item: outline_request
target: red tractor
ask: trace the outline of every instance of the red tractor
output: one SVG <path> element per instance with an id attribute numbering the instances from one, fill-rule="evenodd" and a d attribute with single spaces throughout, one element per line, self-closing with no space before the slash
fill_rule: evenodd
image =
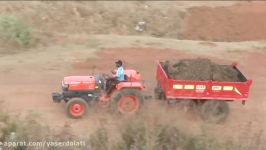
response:
<path id="1" fill-rule="evenodd" d="M 89 76 L 68 76 L 63 78 L 62 85 L 62 92 L 60 93 L 56 92 L 52 94 L 53 102 L 60 103 L 63 99 L 66 103 L 66 112 L 69 117 L 74 118 L 80 118 L 85 115 L 88 111 L 89 103 L 95 101 L 103 105 L 107 104 L 117 111 L 121 113 L 133 113 L 137 111 L 140 107 L 143 102 L 144 98 L 141 91 L 145 88 L 141 82 L 141 77 L 140 73 L 134 70 L 130 69 L 125 69 L 124 72 L 125 76 L 125 80 L 120 82 L 116 85 L 114 90 L 111 91 L 111 94 L 106 94 L 106 83 L 105 85 L 106 80 L 109 76 L 105 74 L 101 75 Z"/>

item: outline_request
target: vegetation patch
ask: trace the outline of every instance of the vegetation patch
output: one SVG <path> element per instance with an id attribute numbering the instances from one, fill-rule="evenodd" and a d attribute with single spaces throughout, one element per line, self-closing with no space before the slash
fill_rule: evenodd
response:
<path id="1" fill-rule="evenodd" d="M 0 34 L 4 41 L 14 42 L 20 46 L 23 47 L 29 46 L 32 42 L 33 37 L 32 36 L 32 29 L 27 25 L 20 19 L 15 16 L 11 15 L 0 15 Z"/>

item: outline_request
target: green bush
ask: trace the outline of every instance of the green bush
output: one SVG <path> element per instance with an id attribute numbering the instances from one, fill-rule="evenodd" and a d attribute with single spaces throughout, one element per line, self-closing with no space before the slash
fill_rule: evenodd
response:
<path id="1" fill-rule="evenodd" d="M 23 23 L 23 21 L 12 15 L 0 15 L 0 35 L 6 39 L 13 41 L 24 47 L 29 45 L 31 43 L 32 39 L 32 31 L 30 27 Z"/>

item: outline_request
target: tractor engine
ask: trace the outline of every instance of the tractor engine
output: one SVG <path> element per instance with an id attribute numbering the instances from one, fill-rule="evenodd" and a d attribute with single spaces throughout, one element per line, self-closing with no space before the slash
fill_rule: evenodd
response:
<path id="1" fill-rule="evenodd" d="M 53 98 L 54 102 L 60 102 L 61 100 L 65 100 L 66 102 L 70 99 L 76 97 L 80 97 L 86 100 L 87 101 L 89 101 L 97 99 L 101 91 L 101 89 L 103 89 L 105 84 L 103 79 L 98 75 L 94 76 L 70 76 L 64 77 L 64 79 L 62 81 L 62 93 L 53 93 Z"/>

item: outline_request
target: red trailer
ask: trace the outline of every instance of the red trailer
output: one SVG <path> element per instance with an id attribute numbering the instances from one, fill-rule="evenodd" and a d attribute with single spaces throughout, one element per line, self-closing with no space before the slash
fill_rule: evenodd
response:
<path id="1" fill-rule="evenodd" d="M 157 69 L 156 78 L 158 83 L 155 89 L 155 97 L 158 99 L 164 99 L 169 101 L 174 100 L 178 100 L 180 101 L 185 100 L 189 100 L 194 106 L 198 106 L 202 118 L 205 120 L 213 122 L 221 122 L 225 120 L 229 113 L 229 107 L 227 101 L 243 101 L 243 105 L 248 98 L 249 92 L 250 87 L 252 83 L 252 80 L 247 80 L 246 78 L 240 71 L 236 66 L 236 64 L 232 64 L 233 68 L 238 72 L 238 78 L 241 80 L 238 82 L 219 82 L 210 80 L 208 81 L 186 80 L 177 80 L 169 78 L 162 66 L 162 62 L 158 62 Z"/>

